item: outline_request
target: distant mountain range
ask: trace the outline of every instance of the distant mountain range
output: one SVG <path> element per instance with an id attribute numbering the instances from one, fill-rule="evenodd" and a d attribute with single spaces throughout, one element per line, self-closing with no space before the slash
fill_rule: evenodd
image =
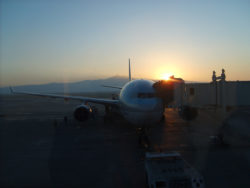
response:
<path id="1" fill-rule="evenodd" d="M 52 83 L 37 85 L 28 85 L 16 86 L 13 88 L 17 91 L 37 92 L 42 93 L 74 93 L 95 92 L 116 92 L 120 90 L 113 88 L 102 87 L 104 85 L 120 87 L 121 87 L 126 83 L 128 82 L 128 77 L 115 76 L 105 79 L 89 80 L 85 80 L 76 82 L 66 83 Z M 10 92 L 9 87 L 4 87 L 0 88 L 0 94 L 10 94 Z"/>
<path id="2" fill-rule="evenodd" d="M 109 86 L 122 87 L 128 82 L 128 77 L 118 76 L 108 78 L 104 79 L 89 80 L 85 80 L 76 82 L 64 83 L 53 83 L 34 85 L 25 85 L 12 87 L 17 91 L 37 92 L 42 93 L 87 93 L 102 92 L 106 92 L 119 93 L 119 89 L 103 87 L 103 85 Z M 0 94 L 10 94 L 10 90 L 9 87 L 4 87 L 0 88 Z M 203 82 L 185 81 L 185 83 L 201 83 Z M 153 81 L 157 81 L 159 80 L 155 80 Z"/>

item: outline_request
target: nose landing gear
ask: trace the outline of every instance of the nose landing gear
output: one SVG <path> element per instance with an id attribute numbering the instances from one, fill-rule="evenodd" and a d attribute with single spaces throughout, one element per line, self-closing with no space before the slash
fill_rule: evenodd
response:
<path id="1" fill-rule="evenodd" d="M 139 137 L 138 142 L 139 146 L 144 147 L 146 149 L 150 149 L 151 146 L 150 141 L 148 136 L 150 131 L 149 129 L 145 128 L 138 128 L 136 131 Z"/>

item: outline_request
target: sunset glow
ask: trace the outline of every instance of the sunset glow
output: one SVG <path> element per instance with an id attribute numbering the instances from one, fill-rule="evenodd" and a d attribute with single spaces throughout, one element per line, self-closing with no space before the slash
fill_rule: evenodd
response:
<path id="1" fill-rule="evenodd" d="M 169 80 L 170 78 L 173 74 L 169 73 L 164 73 L 163 75 L 162 73 L 161 79 L 164 80 Z"/>
<path id="2" fill-rule="evenodd" d="M 163 1 L 155 2 L 133 1 L 129 0 L 124 2 L 114 1 L 63 1 L 64 3 L 55 0 L 47 1 L 14 1 L 2 0 L 1 4 L 0 31 L 1 35 L 0 50 L 0 87 L 30 84 L 39 84 L 55 82 L 71 82 L 89 79 L 98 79 L 112 77 L 116 75 L 128 77 L 128 58 L 131 58 L 131 69 L 133 78 L 153 79 L 157 80 L 166 79 L 173 75 L 178 78 L 195 81 L 210 82 L 213 70 L 219 73 L 223 67 L 226 71 L 227 80 L 250 80 L 250 52 L 250 34 L 250 26 L 249 22 L 250 8 L 248 1 L 235 1 L 224 3 L 213 1 L 204 2 L 200 1 Z"/>

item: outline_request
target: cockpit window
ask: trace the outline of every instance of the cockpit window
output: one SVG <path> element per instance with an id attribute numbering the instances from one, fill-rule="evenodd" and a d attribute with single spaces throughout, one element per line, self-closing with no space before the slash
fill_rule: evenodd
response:
<path id="1" fill-rule="evenodd" d="M 151 98 L 155 97 L 155 94 L 153 93 L 138 93 L 138 98 Z"/>

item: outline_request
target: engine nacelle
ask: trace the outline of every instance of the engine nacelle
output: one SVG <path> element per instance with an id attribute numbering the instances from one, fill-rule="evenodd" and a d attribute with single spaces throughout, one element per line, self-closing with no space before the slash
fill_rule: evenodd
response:
<path id="1" fill-rule="evenodd" d="M 180 117 L 187 121 L 190 121 L 195 119 L 198 115 L 198 109 L 196 108 L 185 105 L 180 108 L 179 109 L 179 113 Z"/>
<path id="2" fill-rule="evenodd" d="M 85 105 L 82 104 L 82 105 L 77 106 L 74 112 L 74 118 L 77 120 L 81 122 L 85 121 L 89 119 L 91 112 L 92 114 L 92 110 L 89 106 Z"/>

